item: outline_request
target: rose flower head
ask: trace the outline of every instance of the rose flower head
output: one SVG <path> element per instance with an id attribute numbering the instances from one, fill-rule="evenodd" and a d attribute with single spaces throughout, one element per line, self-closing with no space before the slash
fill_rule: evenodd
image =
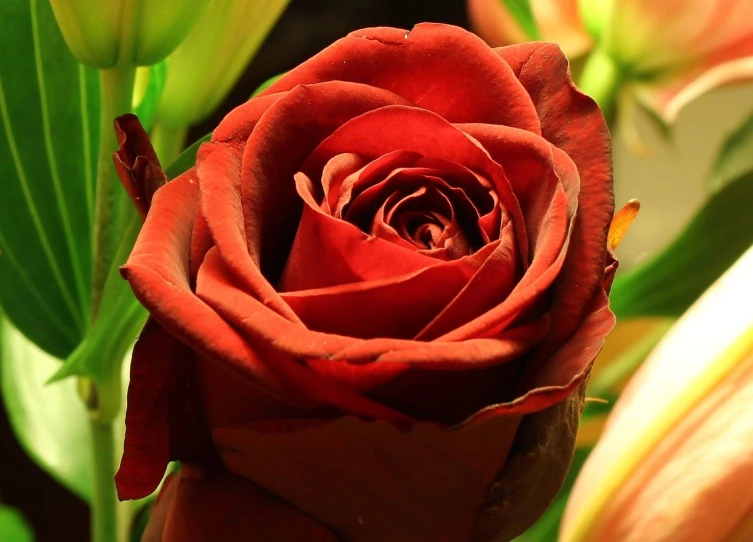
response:
<path id="1" fill-rule="evenodd" d="M 155 490 L 170 460 L 182 461 L 182 473 L 161 495 L 148 533 L 152 540 L 349 540 L 363 542 L 510 540 L 531 525 L 552 501 L 569 467 L 588 371 L 614 321 L 606 297 L 617 264 L 606 245 L 613 204 L 608 132 L 597 105 L 572 85 L 566 59 L 555 44 L 532 43 L 492 49 L 476 36 L 452 25 L 422 24 L 412 30 L 374 28 L 355 31 L 288 73 L 255 98 L 231 112 L 198 151 L 195 166 L 156 191 L 135 248 L 121 272 L 152 315 L 135 347 L 129 391 L 125 451 L 116 481 L 121 499 L 140 498 Z M 138 149 L 143 132 L 126 130 L 121 136 Z"/>

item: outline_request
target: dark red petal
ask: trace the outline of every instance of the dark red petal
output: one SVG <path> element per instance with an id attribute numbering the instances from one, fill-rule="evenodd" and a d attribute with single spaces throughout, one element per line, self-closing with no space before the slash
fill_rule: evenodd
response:
<path id="1" fill-rule="evenodd" d="M 162 479 L 168 464 L 174 457 L 174 451 L 171 446 L 171 437 L 175 428 L 170 425 L 170 412 L 180 408 L 186 401 L 185 392 L 186 384 L 185 371 L 190 361 L 190 351 L 177 340 L 170 335 L 155 321 L 150 319 L 142 331 L 133 351 L 128 392 L 128 404 L 126 416 L 126 432 L 123 456 L 115 481 L 120 500 L 143 498 L 152 493 Z"/>
<path id="2" fill-rule="evenodd" d="M 171 483 L 156 505 L 149 525 L 143 542 L 292 542 L 337 542 L 335 535 L 325 527 L 310 517 L 250 482 L 235 476 L 224 474 L 204 479 L 194 479 L 181 475 Z"/>
<path id="3" fill-rule="evenodd" d="M 126 191 L 142 217 L 146 216 L 153 196 L 157 189 L 168 181 L 167 177 L 162 168 L 147 134 L 137 117 L 132 114 L 126 114 L 114 119 L 114 126 L 119 147 L 112 157 L 116 171 Z"/>
<path id="4" fill-rule="evenodd" d="M 266 93 L 252 99 L 237 107 L 227 114 L 215 130 L 212 135 L 211 141 L 218 143 L 228 143 L 242 148 L 264 112 L 280 98 L 286 95 L 286 91 L 281 93 L 271 94 Z"/>
<path id="5" fill-rule="evenodd" d="M 501 164 L 521 204 L 529 239 L 532 262 L 522 279 L 504 302 L 489 291 L 495 284 L 493 277 L 500 275 L 500 269 L 509 269 L 509 264 L 491 259 L 479 270 L 479 274 L 467 288 L 424 333 L 431 337 L 441 332 L 453 340 L 478 336 L 479 333 L 486 335 L 490 329 L 501 329 L 520 311 L 530 307 L 534 301 L 556 278 L 566 252 L 573 246 L 567 240 L 578 204 L 579 176 L 574 164 L 564 153 L 536 135 L 512 128 L 480 124 L 458 126 L 479 141 L 495 160 Z M 470 318 L 481 314 L 482 317 L 461 328 Z"/>
<path id="6" fill-rule="evenodd" d="M 216 429 L 214 436 L 227 467 L 233 472 L 252 480 L 333 529 L 342 539 L 357 542 L 407 541 L 422 542 L 471 540 L 477 511 L 486 499 L 490 484 L 504 464 L 520 418 L 516 415 L 501 415 L 462 427 L 448 430 L 432 423 L 418 423 L 402 428 L 384 421 L 370 422 L 349 416 L 285 433 L 266 434 L 262 427 Z"/>
<path id="7" fill-rule="evenodd" d="M 165 329 L 203 356 L 215 360 L 220 360 L 267 392 L 295 404 L 319 404 L 317 399 L 289 379 L 288 370 L 296 371 L 296 366 L 277 366 L 259 357 L 240 335 L 192 292 L 189 273 L 189 259 L 193 225 L 198 210 L 199 188 L 196 183 L 190 183 L 188 178 L 178 178 L 161 188 L 155 196 L 153 205 L 127 264 L 121 268 L 122 274 L 130 283 L 135 295 Z"/>
<path id="8" fill-rule="evenodd" d="M 500 471 L 490 489 L 487 502 L 479 509 L 475 529 L 476 540 L 512 540 L 524 533 L 547 509 L 559 491 L 571 466 L 586 385 L 585 379 L 566 399 L 543 410 L 524 416 L 518 428 L 514 442 L 504 468 Z"/>
<path id="9" fill-rule="evenodd" d="M 511 223 L 508 222 L 500 233 L 500 239 L 493 251 L 481 264 L 473 275 L 456 297 L 447 304 L 444 309 L 422 328 L 415 338 L 419 340 L 430 340 L 453 331 L 482 317 L 490 310 L 503 304 L 511 304 L 510 296 L 519 289 L 516 285 L 521 272 L 521 268 Z M 472 335 L 465 335 L 462 339 L 476 338 Z M 493 336 L 493 333 L 479 336 Z M 500 327 L 497 332 L 504 328 Z"/>
<path id="10" fill-rule="evenodd" d="M 272 93 L 293 89 L 296 85 L 335 80 L 356 82 L 388 90 L 423 108 L 433 111 L 452 122 L 487 122 L 512 126 L 540 133 L 538 118 L 527 94 L 509 69 L 480 38 L 465 30 L 452 26 L 426 23 L 417 25 L 410 31 L 392 28 L 370 28 L 351 33 L 276 81 L 265 93 Z"/>
<path id="11" fill-rule="evenodd" d="M 472 276 L 474 269 L 460 260 L 447 261 L 433 260 L 435 264 L 406 275 L 401 275 L 377 281 L 358 282 L 313 290 L 304 290 L 282 294 L 285 300 L 309 329 L 336 334 L 362 338 L 385 337 L 410 339 L 440 312 L 458 293 Z"/>
<path id="12" fill-rule="evenodd" d="M 579 92 L 570 79 L 568 62 L 557 45 L 542 43 L 526 43 L 497 49 L 497 53 L 510 65 L 531 97 L 541 120 L 542 136 L 564 151 L 577 166 L 580 176 L 579 212 L 574 223 L 568 254 L 557 282 L 552 305 L 553 332 L 549 339 L 552 349 L 572 334 L 586 315 L 593 296 L 601 286 L 605 264 L 607 234 L 614 209 L 609 133 L 601 111 L 592 99 Z"/>
<path id="13" fill-rule="evenodd" d="M 270 331 L 270 341 L 257 341 L 247 337 L 244 342 L 245 347 L 255 353 L 266 365 L 285 376 L 285 384 L 295 390 L 293 398 L 305 398 L 315 406 L 328 403 L 342 411 L 372 418 L 403 421 L 411 418 L 368 399 L 321 376 L 307 367 L 299 364 L 296 359 L 274 347 L 278 333 L 273 327 Z M 242 286 L 228 270 L 216 249 L 212 249 L 208 253 L 200 270 L 197 282 L 197 294 L 236 326 L 241 327 L 250 316 L 238 302 L 242 292 Z M 287 321 L 281 318 L 269 322 L 272 326 L 280 326 L 284 329 Z M 256 313 L 252 313 L 251 320 L 258 320 L 260 315 L 270 317 L 275 313 L 265 314 L 257 309 Z M 205 329 L 205 340 L 212 340 L 212 335 Z M 196 299 L 209 310 L 208 306 Z M 300 329 L 305 329 L 295 324 Z"/>
<path id="14" fill-rule="evenodd" d="M 348 283 L 387 279 L 394 276 L 414 272 L 436 263 L 433 258 L 367 234 L 354 225 L 327 215 L 315 207 L 315 202 L 301 189 L 301 196 L 307 199 L 308 204 L 304 206 L 299 225 L 278 289 L 285 292 L 321 288 Z"/>
<path id="15" fill-rule="evenodd" d="M 577 167 L 565 153 L 544 139 L 531 133 L 512 128 L 485 124 L 463 124 L 458 127 L 481 143 L 494 160 L 502 166 L 521 206 L 527 228 L 531 254 L 534 258 L 538 249 L 537 245 L 546 237 L 546 230 L 551 220 L 552 202 L 555 193 L 560 187 L 567 197 L 567 219 L 569 223 L 576 214 L 580 187 L 580 179 Z"/>
<path id="16" fill-rule="evenodd" d="M 589 305 L 588 315 L 574 335 L 549 358 L 550 362 L 545 364 L 540 371 L 526 372 L 525 380 L 519 387 L 520 397 L 509 403 L 490 407 L 479 412 L 469 420 L 489 414 L 493 415 L 499 410 L 506 412 L 527 413 L 540 411 L 562 401 L 578 388 L 588 375 L 593 361 L 601 350 L 606 337 L 614 326 L 615 318 L 610 310 L 607 297 L 603 291 L 597 293 Z"/>
<path id="17" fill-rule="evenodd" d="M 228 265 L 252 292 L 268 307 L 294 322 L 300 322 L 298 318 L 280 298 L 274 288 L 261 273 L 259 266 L 259 255 L 254 251 L 249 252 L 241 202 L 241 154 L 235 145 L 211 143 L 201 146 L 197 159 L 197 168 L 201 189 L 201 211 L 216 246 Z"/>
<path id="18" fill-rule="evenodd" d="M 298 86 L 267 110 L 249 137 L 243 157 L 241 194 L 246 239 L 249 251 L 269 281 L 276 281 L 281 273 L 299 221 L 301 204 L 293 178 L 316 145 L 344 123 L 368 111 L 389 105 L 409 103 L 404 99 L 387 91 L 353 83 L 336 81 L 307 86 Z M 238 213 L 235 208 L 229 210 L 234 216 Z"/>
<path id="19" fill-rule="evenodd" d="M 430 159 L 439 159 L 458 164 L 472 170 L 482 172 L 491 183 L 504 211 L 513 223 L 522 260 L 527 261 L 527 243 L 525 226 L 519 204 L 502 168 L 490 158 L 481 146 L 453 125 L 430 111 L 406 106 L 387 106 L 364 114 L 344 124 L 313 151 L 306 165 L 306 171 L 320 171 L 333 156 L 344 153 L 355 152 L 364 157 L 376 158 L 394 151 L 410 151 Z M 365 133 L 370 134 L 367 139 L 362 138 Z"/>

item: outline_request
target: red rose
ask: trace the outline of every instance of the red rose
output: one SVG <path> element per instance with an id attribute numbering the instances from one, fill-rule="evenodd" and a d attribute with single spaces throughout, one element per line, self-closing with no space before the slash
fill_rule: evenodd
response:
<path id="1" fill-rule="evenodd" d="M 455 27 L 425 23 L 411 31 L 377 27 L 354 32 L 282 77 L 262 94 L 231 112 L 199 150 L 195 167 L 157 190 L 140 236 L 123 274 L 152 316 L 135 347 L 129 391 L 125 451 L 117 482 L 121 498 L 141 498 L 155 489 L 170 459 L 182 460 L 185 472 L 162 496 L 150 532 L 156 540 L 246 540 L 343 540 L 366 542 L 508 540 L 525 530 L 551 502 L 569 467 L 587 373 L 613 322 L 606 295 L 616 264 L 605 246 L 613 205 L 608 132 L 598 107 L 571 84 L 566 58 L 555 45 L 537 42 L 490 50 L 477 36 Z"/>

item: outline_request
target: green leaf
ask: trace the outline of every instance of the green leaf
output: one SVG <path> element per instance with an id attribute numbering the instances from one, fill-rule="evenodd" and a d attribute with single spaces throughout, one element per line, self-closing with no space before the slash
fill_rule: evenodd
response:
<path id="1" fill-rule="evenodd" d="M 529 40 L 534 41 L 541 40 L 541 36 L 535 21 L 530 4 L 530 0 L 500 0 L 523 30 Z"/>
<path id="2" fill-rule="evenodd" d="M 147 317 L 147 313 L 134 296 L 129 285 L 119 274 L 119 268 L 128 258 L 141 226 L 141 217 L 134 211 L 123 234 L 105 283 L 100 307 L 96 318 L 89 333 L 76 350 L 68 357 L 63 365 L 52 378 L 50 382 L 56 382 L 70 376 L 84 376 L 91 379 L 101 387 L 106 388 L 109 382 L 119 382 L 118 378 L 112 379 L 113 371 L 121 371 L 121 361 L 132 347 Z M 121 398 L 118 388 L 100 396 L 101 410 L 106 409 L 114 415 L 121 408 Z"/>
<path id="3" fill-rule="evenodd" d="M 167 70 L 167 61 L 165 60 L 151 67 L 139 68 L 137 74 L 136 89 L 134 93 L 134 98 L 133 111 L 138 117 L 144 129 L 148 132 L 153 124 L 164 86 Z"/>
<path id="4" fill-rule="evenodd" d="M 616 278 L 610 297 L 610 306 L 619 319 L 640 316 L 661 316 L 678 317 L 729 267 L 753 244 L 753 171 L 722 187 L 710 197 L 692 219 L 689 224 L 667 247 L 644 264 Z"/>
<path id="5" fill-rule="evenodd" d="M 34 538 L 33 531 L 21 513 L 14 508 L 6 506 L 0 506 L 0 540 L 7 542 L 33 542 Z"/>
<path id="6" fill-rule="evenodd" d="M 27 453 L 37 464 L 60 483 L 82 499 L 89 500 L 91 496 L 92 474 L 88 415 L 78 395 L 75 381 L 71 380 L 45 387 L 46 380 L 60 365 L 59 361 L 41 350 L 27 339 L 4 318 L 0 318 L 0 383 L 4 405 L 16 438 Z"/>
<path id="7" fill-rule="evenodd" d="M 79 65 L 68 51 L 47 0 L 3 0 L 0 4 L 0 153 L 2 193 L 0 204 L 0 304 L 7 315 L 22 332 L 47 352 L 63 358 L 74 349 L 87 331 L 90 309 L 91 247 L 99 115 L 98 80 L 96 72 Z"/>
<path id="8" fill-rule="evenodd" d="M 195 165 L 196 160 L 196 156 L 198 149 L 201 144 L 210 140 L 212 135 L 211 133 L 204 136 L 185 149 L 166 170 L 166 173 L 169 179 L 172 179 L 183 173 Z"/>
<path id="9" fill-rule="evenodd" d="M 708 183 L 708 187 L 711 192 L 717 191 L 728 183 L 737 179 L 745 174 L 753 171 L 753 113 L 734 131 L 725 139 L 720 152 L 711 170 Z"/>

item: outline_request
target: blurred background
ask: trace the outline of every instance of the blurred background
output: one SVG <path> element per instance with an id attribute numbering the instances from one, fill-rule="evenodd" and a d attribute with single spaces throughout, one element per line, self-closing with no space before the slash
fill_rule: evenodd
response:
<path id="1" fill-rule="evenodd" d="M 675 235 L 701 202 L 705 193 L 704 179 L 724 137 L 753 109 L 753 84 L 728 87 L 706 94 L 682 110 L 673 129 L 674 139 L 668 140 L 644 114 L 638 114 L 637 129 L 650 150 L 647 154 L 637 155 L 629 150 L 619 134 L 614 135 L 614 152 L 616 199 L 618 208 L 630 198 L 638 198 L 642 204 L 641 214 L 620 247 L 619 254 L 625 269 L 633 266 L 662 246 Z M 291 0 L 290 4 L 234 90 L 214 115 L 189 133 L 190 142 L 211 131 L 225 114 L 242 102 L 264 81 L 300 63 L 337 39 L 354 30 L 370 26 L 388 26 L 408 28 L 419 22 L 428 21 L 447 23 L 469 28 L 465 0 L 351 0 L 344 2 L 337 0 Z M 10 429 L 6 415 L 0 414 L 0 483 L 2 502 L 20 509 L 32 525 L 40 542 L 58 540 L 86 540 L 89 536 L 88 508 L 85 504 L 55 482 L 34 464 L 19 447 Z"/>

